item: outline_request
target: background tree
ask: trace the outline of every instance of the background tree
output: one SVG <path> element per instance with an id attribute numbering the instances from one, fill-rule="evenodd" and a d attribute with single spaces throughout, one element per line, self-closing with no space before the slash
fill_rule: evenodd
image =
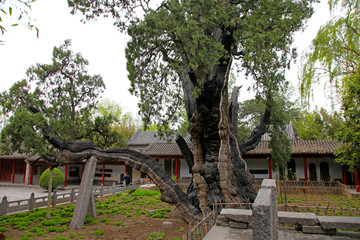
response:
<path id="1" fill-rule="evenodd" d="M 50 211 L 53 169 L 59 164 L 56 159 L 54 147 L 48 143 L 47 138 L 44 138 L 44 126 L 50 127 L 56 132 L 52 133 L 70 141 L 80 139 L 84 136 L 85 124 L 89 122 L 91 109 L 95 107 L 96 99 L 105 87 L 101 77 L 98 75 L 91 76 L 87 74 L 86 66 L 88 65 L 88 61 L 82 57 L 80 53 L 75 54 L 70 50 L 71 40 L 65 40 L 64 44 L 59 47 L 54 47 L 52 60 L 52 64 L 38 64 L 27 69 L 27 80 L 23 80 L 16 83 L 11 87 L 9 91 L 4 91 L 0 96 L 0 101 L 3 115 L 8 117 L 7 125 L 1 131 L 2 150 L 8 153 L 12 153 L 16 151 L 40 155 L 44 159 L 50 163 L 48 191 L 48 199 L 47 218 L 50 219 Z M 50 126 L 47 125 L 49 120 Z"/>
<path id="2" fill-rule="evenodd" d="M 342 125 L 344 120 L 340 114 L 335 111 L 332 113 L 328 112 L 326 109 L 322 108 L 319 110 L 315 110 L 312 112 L 305 111 L 307 110 L 302 111 L 301 116 L 298 121 L 294 121 L 293 124 L 295 125 L 298 135 L 301 140 L 338 140 L 338 134 L 341 130 Z"/>
<path id="3" fill-rule="evenodd" d="M 254 98 L 256 99 L 251 99 L 240 103 L 239 110 L 238 126 L 239 137 L 240 141 L 245 141 L 250 134 L 253 127 L 258 125 L 261 119 L 266 108 L 266 100 L 261 98 Z M 282 116 L 285 117 L 284 124 L 293 123 L 300 119 L 300 109 L 295 102 L 288 101 L 287 93 L 285 96 L 274 98 L 273 106 L 281 106 L 281 114 L 285 114 Z"/>
<path id="4" fill-rule="evenodd" d="M 360 104 L 360 74 L 352 76 L 352 80 L 348 84 L 343 93 L 342 104 L 342 109 L 344 113 L 345 123 L 342 128 L 338 135 L 339 140 L 343 142 L 341 145 L 335 152 L 336 157 L 337 157 L 336 161 L 349 166 L 349 170 L 352 171 L 360 170 Z"/>
<path id="5" fill-rule="evenodd" d="M 318 31 L 317 37 L 313 40 L 311 51 L 305 55 L 305 61 L 302 73 L 302 79 L 301 92 L 305 102 L 309 100 L 313 84 L 318 83 L 322 76 L 328 76 L 330 85 L 336 88 L 342 97 L 342 109 L 345 120 L 345 124 L 344 129 L 339 133 L 339 139 L 344 143 L 337 152 L 339 162 L 349 165 L 351 171 L 359 169 L 359 134 L 358 119 L 360 110 L 358 86 L 360 74 L 360 2 L 356 0 L 351 1 L 329 1 L 330 10 L 336 12 L 336 16 Z"/>
<path id="6" fill-rule="evenodd" d="M 119 148 L 127 146 L 127 140 L 131 138 L 134 134 L 137 127 L 138 127 L 137 120 L 129 113 L 124 112 L 121 106 L 114 101 L 106 99 L 99 102 L 96 107 L 92 116 L 92 121 L 87 127 L 88 136 L 86 138 L 91 140 L 95 144 L 104 149 L 109 148 Z"/>
<path id="7" fill-rule="evenodd" d="M 85 134 L 85 126 L 90 120 L 90 115 L 91 111 L 96 105 L 96 100 L 100 93 L 102 93 L 105 87 L 103 82 L 101 76 L 97 75 L 92 76 L 88 74 L 86 68 L 89 62 L 82 57 L 80 53 L 74 53 L 70 50 L 71 44 L 71 40 L 67 40 L 59 47 L 54 47 L 52 60 L 52 64 L 38 64 L 30 67 L 27 71 L 27 79 L 17 82 L 11 87 L 9 91 L 4 91 L 0 97 L 2 109 L 2 113 L 8 117 L 8 124 L 2 129 L 1 136 L 4 149 L 11 153 L 17 151 L 43 155 L 49 154 L 52 148 L 43 137 L 41 130 L 42 123 L 48 120 L 53 131 L 62 138 L 71 141 L 81 139 Z M 36 115 L 29 111 L 29 107 L 38 109 Z"/>

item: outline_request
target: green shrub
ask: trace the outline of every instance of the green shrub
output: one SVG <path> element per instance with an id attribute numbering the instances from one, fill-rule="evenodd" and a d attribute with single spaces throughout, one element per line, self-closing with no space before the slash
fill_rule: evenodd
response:
<path id="1" fill-rule="evenodd" d="M 70 239 L 64 236 L 56 236 L 58 237 L 51 239 L 54 240 L 67 240 Z"/>
<path id="2" fill-rule="evenodd" d="M 62 173 L 59 169 L 55 168 L 53 170 L 52 187 L 52 191 L 58 187 L 64 184 L 64 177 Z M 39 186 L 42 188 L 48 190 L 49 176 L 50 171 L 48 167 L 41 175 L 39 181 Z"/>
<path id="3" fill-rule="evenodd" d="M 99 236 L 104 234 L 104 231 L 101 229 L 99 229 L 94 232 L 90 232 L 90 234 L 96 235 L 100 235 Z"/>

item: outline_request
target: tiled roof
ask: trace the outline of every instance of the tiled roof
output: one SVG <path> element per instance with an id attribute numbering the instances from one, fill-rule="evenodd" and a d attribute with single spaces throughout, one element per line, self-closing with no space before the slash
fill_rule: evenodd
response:
<path id="1" fill-rule="evenodd" d="M 310 140 L 299 140 L 295 141 L 291 141 L 292 150 L 292 154 L 303 154 L 301 155 L 308 154 L 318 155 L 329 154 L 333 154 L 334 150 L 339 147 L 340 144 L 341 143 L 333 140 L 316 140 L 318 141 Z M 246 154 L 247 156 L 252 155 L 270 154 L 271 149 L 268 147 L 269 143 L 269 141 L 261 141 L 257 146 L 256 148 L 250 151 Z"/>
<path id="2" fill-rule="evenodd" d="M 152 143 L 144 152 L 144 154 L 152 156 L 156 155 L 167 156 L 181 156 L 182 154 L 177 144 L 175 143 L 165 144 L 167 143 Z"/>
<path id="3" fill-rule="evenodd" d="M 180 149 L 176 143 L 168 143 L 170 144 L 164 143 L 153 143 L 146 148 L 143 153 L 152 156 L 182 156 Z M 192 144 L 191 142 L 187 142 L 188 145 L 191 150 L 192 150 Z"/>
<path id="4" fill-rule="evenodd" d="M 127 141 L 129 148 L 130 146 L 139 145 L 149 145 L 155 143 L 167 144 L 168 143 L 176 143 L 175 141 L 178 135 L 174 134 L 169 135 L 171 136 L 166 136 L 162 137 L 158 136 L 158 132 L 156 131 L 145 131 L 137 130 L 132 138 Z M 191 138 L 189 134 L 183 138 L 188 142 L 189 142 L 190 138 Z"/>
<path id="5" fill-rule="evenodd" d="M 163 139 L 158 136 L 156 131 L 152 131 L 146 132 L 139 130 L 137 130 L 133 137 L 128 141 L 128 147 L 139 145 L 146 145 L 147 147 L 142 153 L 152 156 L 180 156 L 182 155 L 179 148 L 175 142 L 176 138 L 175 134 L 167 139 Z M 288 135 L 291 141 L 292 150 L 292 154 L 313 155 L 333 154 L 334 150 L 339 147 L 340 143 L 336 141 L 332 140 L 325 140 L 313 141 L 309 140 L 305 141 L 301 140 L 297 140 L 298 138 L 295 129 L 293 125 L 287 125 L 287 129 Z M 262 139 L 259 143 L 256 148 L 248 152 L 246 155 L 247 156 L 270 154 L 271 149 L 268 146 L 270 139 L 270 135 L 267 133 L 263 135 Z M 191 150 L 192 148 L 191 137 L 189 134 L 185 137 L 184 137 Z"/>
<path id="6" fill-rule="evenodd" d="M 289 124 L 287 125 L 286 126 L 286 131 L 289 139 L 293 141 L 299 140 L 298 139 L 298 138 L 296 130 L 294 125 L 293 124 Z M 262 135 L 261 141 L 270 141 L 271 139 L 271 137 L 269 133 L 266 133 Z"/>

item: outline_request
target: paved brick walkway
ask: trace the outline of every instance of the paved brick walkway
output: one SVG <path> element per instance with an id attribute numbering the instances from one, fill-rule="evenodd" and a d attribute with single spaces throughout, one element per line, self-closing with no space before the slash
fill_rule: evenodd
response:
<path id="1" fill-rule="evenodd" d="M 339 231 L 336 235 L 330 236 L 331 235 L 310 234 L 306 234 L 298 232 L 288 229 L 279 229 L 279 240 L 360 240 L 360 232 L 351 232 Z M 226 227 L 214 226 L 207 235 L 202 239 L 205 240 L 252 240 L 252 232 L 250 228 L 245 230 L 230 228 Z"/>
<path id="2" fill-rule="evenodd" d="M 29 199 L 32 192 L 33 194 L 34 192 L 35 196 L 35 197 L 39 197 L 46 196 L 48 195 L 47 191 L 41 188 L 37 185 L 25 186 L 22 184 L 14 184 L 0 183 L 0 201 L 2 200 L 3 196 L 6 196 L 8 201 L 13 201 L 25 199 Z M 58 193 L 67 192 L 68 192 L 73 188 L 78 188 L 79 186 L 77 185 L 75 186 L 67 186 L 66 188 L 60 189 L 57 190 Z"/>

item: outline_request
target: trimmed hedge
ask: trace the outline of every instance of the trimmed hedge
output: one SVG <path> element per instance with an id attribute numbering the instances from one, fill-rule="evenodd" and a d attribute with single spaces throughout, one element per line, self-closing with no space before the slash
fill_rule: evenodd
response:
<path id="1" fill-rule="evenodd" d="M 55 168 L 53 170 L 52 187 L 52 191 L 53 191 L 58 187 L 64 184 L 64 177 L 62 173 L 59 169 Z M 42 188 L 47 190 L 48 188 L 49 178 L 50 170 L 48 167 L 41 175 L 39 181 L 39 186 Z"/>

